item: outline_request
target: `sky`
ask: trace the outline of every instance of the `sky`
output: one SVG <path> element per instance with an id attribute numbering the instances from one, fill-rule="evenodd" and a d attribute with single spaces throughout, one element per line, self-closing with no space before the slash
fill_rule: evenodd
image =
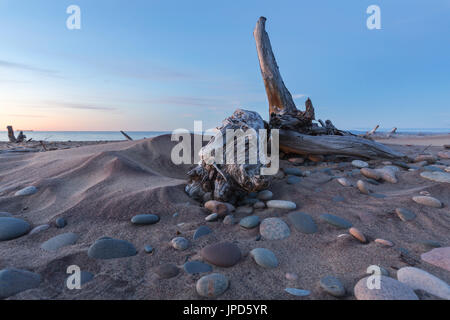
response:
<path id="1" fill-rule="evenodd" d="M 0 131 L 12 124 L 16 129 L 42 131 L 62 131 L 95 130 L 162 131 L 180 128 L 193 129 L 194 120 L 203 120 L 204 129 L 217 126 L 237 108 L 257 111 L 267 120 L 268 106 L 253 37 L 253 30 L 260 15 L 267 17 L 266 26 L 282 76 L 299 109 L 304 109 L 304 100 L 310 97 L 316 110 L 316 118 L 329 119 L 340 129 L 367 129 L 379 124 L 383 128 L 442 128 L 450 130 L 450 0 L 346 0 L 289 1 L 245 0 L 238 1 L 126 0 L 0 0 Z M 81 11 L 81 30 L 69 30 L 65 24 L 69 16 L 65 10 L 71 5 L 78 5 Z M 379 5 L 381 12 L 381 29 L 368 30 L 366 22 L 370 15 L 366 11 L 370 5 Z"/>

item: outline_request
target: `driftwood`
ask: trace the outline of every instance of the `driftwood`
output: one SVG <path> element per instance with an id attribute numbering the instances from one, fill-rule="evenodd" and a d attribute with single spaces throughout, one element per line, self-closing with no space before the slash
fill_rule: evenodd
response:
<path id="1" fill-rule="evenodd" d="M 127 134 L 123 131 L 119 131 L 123 134 L 121 135 L 124 135 L 127 140 L 133 141 L 133 139 Z"/>
<path id="2" fill-rule="evenodd" d="M 19 143 L 23 142 L 26 138 L 26 137 L 23 133 L 23 131 L 20 131 L 18 137 L 17 135 L 17 139 L 15 136 L 14 131 L 12 126 L 7 126 L 8 136 L 10 144 L 11 143 Z"/>
<path id="3" fill-rule="evenodd" d="M 280 130 L 279 143 L 280 150 L 286 153 L 317 155 L 339 155 L 373 159 L 383 158 L 388 159 L 397 159 L 406 158 L 403 154 L 395 151 L 377 142 L 353 135 L 349 132 L 337 129 L 330 120 L 315 122 L 315 110 L 309 97 L 305 103 L 305 111 L 298 110 L 289 91 L 283 82 L 265 27 L 266 18 L 261 17 L 256 24 L 254 34 L 261 72 L 268 98 L 270 119 L 268 124 L 255 112 L 237 109 L 231 117 L 225 119 L 218 132 L 200 152 L 200 163 L 188 173 L 190 180 L 186 188 L 186 192 L 195 199 L 213 199 L 235 203 L 249 192 L 263 190 L 269 186 L 271 176 L 265 176 L 260 173 L 265 164 L 272 166 L 267 160 L 258 158 L 256 163 L 248 163 L 243 164 L 218 162 L 215 155 L 226 155 L 225 146 L 232 140 L 232 146 L 237 146 L 233 139 L 219 139 L 229 129 L 254 129 L 256 133 L 261 128 Z M 247 143 L 245 147 L 245 160 L 248 161 L 248 153 L 251 143 Z M 257 140 L 266 139 L 257 135 Z"/>
<path id="4" fill-rule="evenodd" d="M 375 134 L 376 131 L 379 127 L 379 125 L 376 125 L 373 129 L 367 132 L 364 136 L 365 138 L 369 138 L 370 136 Z"/>

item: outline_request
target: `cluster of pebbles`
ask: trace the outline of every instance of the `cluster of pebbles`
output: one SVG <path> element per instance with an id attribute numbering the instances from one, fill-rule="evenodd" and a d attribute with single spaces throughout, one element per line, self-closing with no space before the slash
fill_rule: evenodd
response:
<path id="1" fill-rule="evenodd" d="M 382 247 L 394 247 L 395 243 L 386 239 L 368 237 L 350 221 L 331 213 L 323 213 L 315 219 L 311 214 L 297 211 L 297 203 L 290 201 L 273 199 L 274 195 L 269 189 L 250 194 L 236 207 L 228 203 L 206 199 L 204 207 L 208 213 L 205 219 L 205 224 L 222 220 L 224 224 L 232 225 L 238 223 L 243 230 L 251 230 L 259 228 L 259 235 L 256 240 L 262 240 L 261 245 L 251 249 L 248 255 L 244 255 L 237 244 L 226 241 L 213 243 L 205 246 L 200 250 L 198 260 L 188 261 L 181 267 L 171 263 L 160 264 L 153 272 L 161 279 L 175 278 L 181 272 L 204 275 L 199 278 L 195 287 L 199 296 L 209 298 L 218 297 L 228 289 L 231 281 L 225 274 L 220 273 L 220 268 L 231 268 L 246 259 L 252 259 L 259 268 L 276 271 L 280 264 L 276 253 L 264 247 L 264 241 L 279 241 L 289 238 L 293 230 L 308 235 L 318 233 L 318 224 L 327 224 L 335 228 L 347 231 L 338 237 L 350 237 L 364 245 L 373 240 Z M 380 271 L 379 278 L 380 289 L 372 290 L 368 284 L 372 275 L 360 279 L 351 291 L 345 287 L 339 278 L 331 274 L 320 279 L 318 285 L 325 293 L 337 298 L 347 297 L 353 294 L 357 299 L 380 300 L 418 300 L 417 290 L 421 290 L 441 299 L 450 299 L 450 286 L 442 280 L 424 270 L 414 267 L 402 267 L 397 272 L 396 279 L 390 276 L 387 270 L 379 266 L 371 266 Z M 439 158 L 433 155 L 419 155 L 412 164 L 396 162 L 384 162 L 383 166 L 376 168 L 372 167 L 365 161 L 355 160 L 350 163 L 367 180 L 358 180 L 355 185 L 346 176 L 332 176 L 329 180 L 335 180 L 344 188 L 356 188 L 364 195 L 383 198 L 383 195 L 376 195 L 371 189 L 371 185 L 382 183 L 397 183 L 399 170 L 419 171 L 422 178 L 441 183 L 450 183 L 448 166 L 439 163 Z M 12 268 L 0 270 L 0 298 L 6 298 L 26 290 L 38 287 L 42 281 L 42 276 L 31 271 Z M 130 257 L 138 254 L 138 250 L 131 242 L 104 236 L 98 239 L 89 247 L 87 254 L 91 259 L 104 260 Z M 52 226 L 48 224 L 33 227 L 30 223 L 5 212 L 0 212 L 0 241 L 7 241 L 30 234 L 46 231 Z M 421 255 L 421 260 L 450 272 L 450 247 L 440 247 L 440 243 L 433 243 L 434 249 Z M 54 252 L 77 243 L 79 237 L 76 233 L 66 232 L 49 239 L 41 244 L 41 249 L 47 252 Z M 186 251 L 193 242 L 214 232 L 210 225 L 201 225 L 195 232 L 191 240 L 178 235 L 170 241 L 170 246 L 177 251 Z M 295 167 L 283 169 L 276 177 L 285 178 L 288 184 L 296 185 L 312 173 Z M 411 200 L 421 205 L 441 209 L 445 204 L 428 194 L 416 194 Z M 160 222 L 160 217 L 155 214 L 140 214 L 131 218 L 131 223 L 137 226 L 150 226 Z M 401 221 L 406 222 L 414 220 L 418 214 L 411 209 L 399 207 L 392 209 Z M 287 294 L 300 297 L 309 296 L 312 288 L 289 287 L 284 289 Z M 258 210 L 266 208 L 273 209 L 286 214 L 262 219 L 257 215 Z M 37 187 L 29 186 L 16 192 L 14 196 L 21 197 L 32 196 L 40 192 Z M 69 224 L 62 216 L 53 222 L 55 227 L 63 229 Z M 96 275 L 83 270 L 82 276 L 83 284 L 94 279 Z M 286 273 L 285 277 L 291 283 L 295 283 L 299 277 L 294 273 Z M 155 248 L 149 244 L 143 248 L 146 254 L 154 253 Z M 288 159 L 294 165 L 300 165 L 304 162 L 303 158 Z M 440 159 L 450 159 L 449 152 L 439 153 Z M 319 161 L 323 160 L 314 158 L 310 161 Z M 406 249 L 403 254 L 407 255 Z"/>

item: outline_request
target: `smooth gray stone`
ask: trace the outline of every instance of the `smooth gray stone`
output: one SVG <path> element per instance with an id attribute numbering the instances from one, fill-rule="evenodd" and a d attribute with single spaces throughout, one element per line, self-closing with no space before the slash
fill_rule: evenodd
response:
<path id="1" fill-rule="evenodd" d="M 210 272 L 213 270 L 212 266 L 208 264 L 198 261 L 189 261 L 191 262 L 186 262 L 183 266 L 184 271 L 189 274 L 194 274 Z"/>
<path id="2" fill-rule="evenodd" d="M 247 198 L 243 200 L 240 204 L 241 205 L 252 205 L 260 201 L 256 198 Z"/>
<path id="3" fill-rule="evenodd" d="M 295 288 L 286 288 L 285 291 L 292 295 L 296 296 L 305 297 L 303 296 L 308 296 L 310 295 L 310 291 L 306 290 L 299 289 Z"/>
<path id="4" fill-rule="evenodd" d="M 157 223 L 160 219 L 159 216 L 152 214 L 141 214 L 133 217 L 131 220 L 132 223 L 138 225 L 148 225 Z"/>
<path id="5" fill-rule="evenodd" d="M 358 168 L 365 168 L 369 166 L 369 164 L 367 162 L 359 160 L 354 160 L 350 163 L 354 166 Z"/>
<path id="6" fill-rule="evenodd" d="M 445 172 L 444 170 L 438 167 L 430 165 L 431 166 L 424 166 L 423 169 L 430 172 Z"/>
<path id="7" fill-rule="evenodd" d="M 286 168 L 284 169 L 283 170 L 286 175 L 302 176 L 302 171 L 298 168 Z"/>
<path id="8" fill-rule="evenodd" d="M 147 244 L 144 248 L 144 251 L 147 253 L 153 253 L 154 249 L 152 246 L 148 245 Z"/>
<path id="9" fill-rule="evenodd" d="M 217 273 L 215 273 L 204 276 L 197 281 L 196 286 L 197 293 L 201 296 L 205 297 L 212 298 L 216 297 L 224 293 L 227 289 L 229 285 L 229 281 L 225 275 Z"/>
<path id="10" fill-rule="evenodd" d="M 395 211 L 399 218 L 403 221 L 410 221 L 416 218 L 416 214 L 413 212 L 407 209 L 403 208 L 396 208 Z"/>
<path id="11" fill-rule="evenodd" d="M 409 286 L 414 290 L 423 290 L 427 292 L 443 299 L 450 300 L 450 287 L 447 283 L 433 275 L 421 269 L 412 267 L 403 267 L 397 271 L 397 277 L 399 281 Z"/>
<path id="12" fill-rule="evenodd" d="M 162 279 L 167 279 L 172 278 L 178 275 L 180 271 L 180 270 L 178 267 L 171 263 L 167 263 L 159 266 L 155 269 L 155 273 Z"/>
<path id="13" fill-rule="evenodd" d="M 266 201 L 271 200 L 273 197 L 273 193 L 269 190 L 263 190 L 258 193 L 257 197 L 259 200 Z"/>
<path id="14" fill-rule="evenodd" d="M 217 213 L 213 213 L 209 215 L 205 218 L 205 221 L 210 222 L 214 221 L 218 219 L 218 215 Z"/>
<path id="15" fill-rule="evenodd" d="M 12 214 L 5 212 L 0 212 L 0 217 L 12 217 Z"/>
<path id="16" fill-rule="evenodd" d="M 368 276 L 358 281 L 354 288 L 355 297 L 359 300 L 418 300 L 417 296 L 414 292 L 412 288 L 392 278 L 384 276 L 380 276 L 380 289 L 371 289 L 367 286 Z"/>
<path id="17" fill-rule="evenodd" d="M 30 235 L 36 234 L 40 232 L 44 231 L 50 228 L 50 225 L 46 224 L 42 225 L 41 225 L 34 228 L 30 231 Z"/>
<path id="18" fill-rule="evenodd" d="M 205 226 L 200 226 L 195 232 L 193 236 L 193 240 L 196 240 L 213 232 L 209 227 Z"/>
<path id="19" fill-rule="evenodd" d="M 446 172 L 429 172 L 425 171 L 420 174 L 421 176 L 422 177 L 435 182 L 446 183 L 450 183 L 450 173 Z"/>
<path id="20" fill-rule="evenodd" d="M 283 209 L 289 210 L 293 210 L 297 207 L 295 203 L 291 201 L 281 200 L 268 200 L 266 204 L 268 208 Z"/>
<path id="21" fill-rule="evenodd" d="M 260 223 L 260 218 L 257 216 L 250 216 L 243 218 L 240 222 L 240 226 L 245 227 L 243 228 L 249 229 L 257 227 Z"/>
<path id="22" fill-rule="evenodd" d="M 290 177 L 289 175 L 286 181 L 287 183 L 292 185 L 297 184 L 301 182 L 301 178 L 297 176 L 290 175 Z"/>
<path id="23" fill-rule="evenodd" d="M 127 241 L 105 237 L 105 238 L 97 240 L 89 249 L 88 252 L 89 257 L 97 259 L 111 259 L 128 257 L 136 255 L 137 251 L 133 244 Z"/>
<path id="24" fill-rule="evenodd" d="M 345 295 L 345 289 L 342 284 L 340 280 L 335 277 L 331 276 L 326 276 L 320 280 L 320 285 L 323 290 L 333 296 L 337 297 L 341 297 Z"/>
<path id="25" fill-rule="evenodd" d="M 287 238 L 290 234 L 290 230 L 287 224 L 282 220 L 278 218 L 266 218 L 261 222 L 260 227 L 260 233 L 262 237 L 268 240 L 279 240 Z"/>
<path id="26" fill-rule="evenodd" d="M 226 215 L 223 221 L 224 224 L 227 225 L 233 225 L 237 223 L 235 217 L 233 215 L 229 214 L 227 215 Z"/>
<path id="27" fill-rule="evenodd" d="M 61 217 L 57 219 L 56 219 L 55 223 L 58 228 L 64 228 L 67 224 L 67 222 L 65 218 Z"/>
<path id="28" fill-rule="evenodd" d="M 0 271 L 0 299 L 7 298 L 16 294 L 23 291 L 38 287 L 42 279 L 40 275 L 29 271 L 12 268 L 8 268 Z"/>
<path id="29" fill-rule="evenodd" d="M 319 216 L 321 219 L 330 224 L 339 228 L 346 229 L 347 229 L 352 227 L 352 223 L 342 218 L 335 215 L 329 214 L 323 214 Z"/>
<path id="30" fill-rule="evenodd" d="M 288 218 L 294 227 L 296 229 L 306 234 L 312 234 L 316 232 L 317 232 L 317 226 L 311 216 L 305 213 L 301 212 L 292 212 L 288 214 Z"/>
<path id="31" fill-rule="evenodd" d="M 66 246 L 73 245 L 77 241 L 79 237 L 77 234 L 73 233 L 65 233 L 56 236 L 44 242 L 41 246 L 42 249 L 48 251 L 56 251 L 61 248 Z"/>
<path id="32" fill-rule="evenodd" d="M 182 251 L 186 250 L 189 246 L 189 241 L 183 237 L 177 237 L 173 239 L 172 238 L 171 243 L 172 247 L 175 249 Z"/>
<path id="33" fill-rule="evenodd" d="M 29 223 L 21 219 L 10 217 L 0 217 L 0 241 L 5 241 L 14 239 L 24 235 L 30 231 L 31 227 Z"/>
<path id="34" fill-rule="evenodd" d="M 37 188 L 33 186 L 29 186 L 20 190 L 15 193 L 15 196 L 27 196 L 35 194 L 37 192 Z"/>
<path id="35" fill-rule="evenodd" d="M 252 250 L 251 250 L 250 254 L 258 265 L 259 265 L 266 268 L 276 268 L 278 265 L 278 261 L 274 253 L 271 251 L 267 249 L 263 248 L 256 248 Z"/>

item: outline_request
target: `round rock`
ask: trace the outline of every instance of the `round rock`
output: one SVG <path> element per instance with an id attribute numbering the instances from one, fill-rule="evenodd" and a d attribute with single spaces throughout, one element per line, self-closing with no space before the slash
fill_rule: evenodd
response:
<path id="1" fill-rule="evenodd" d="M 311 216 L 305 213 L 299 212 L 292 212 L 288 214 L 288 218 L 294 227 L 296 229 L 303 233 L 308 234 L 312 234 L 316 232 L 317 232 L 317 226 Z"/>
<path id="2" fill-rule="evenodd" d="M 189 242 L 186 238 L 182 237 L 177 237 L 171 240 L 171 244 L 174 249 L 182 251 L 186 250 L 189 246 Z"/>
<path id="3" fill-rule="evenodd" d="M 356 239 L 362 243 L 366 243 L 367 241 L 366 237 L 364 235 L 361 231 L 354 227 L 352 227 L 349 229 L 349 233 Z"/>
<path id="4" fill-rule="evenodd" d="M 193 236 L 193 239 L 196 240 L 213 232 L 209 227 L 205 226 L 200 226 L 195 232 Z"/>
<path id="5" fill-rule="evenodd" d="M 264 202 L 260 201 L 256 202 L 253 206 L 254 209 L 264 209 L 266 206 Z"/>
<path id="6" fill-rule="evenodd" d="M 396 208 L 395 211 L 398 216 L 401 220 L 406 222 L 415 219 L 416 217 L 415 213 L 407 209 L 403 208 Z"/>
<path id="7" fill-rule="evenodd" d="M 450 272 L 450 247 L 442 247 L 440 248 L 436 248 L 428 252 L 422 254 L 421 257 L 422 260 L 433 265 L 441 268 L 446 270 Z"/>
<path id="8" fill-rule="evenodd" d="M 363 175 L 367 178 L 373 179 L 375 180 L 379 180 L 382 178 L 381 173 L 380 173 L 376 170 L 368 168 L 362 168 L 360 171 L 362 175 Z"/>
<path id="9" fill-rule="evenodd" d="M 222 267 L 231 267 L 238 263 L 241 259 L 241 252 L 239 248 L 235 244 L 228 242 L 223 242 L 221 243 L 209 245 L 203 248 L 200 253 L 203 259 L 208 262 L 214 265 Z"/>
<path id="10" fill-rule="evenodd" d="M 351 164 L 355 167 L 360 168 L 365 168 L 369 166 L 369 164 L 367 162 L 359 160 L 353 160 Z"/>
<path id="11" fill-rule="evenodd" d="M 38 226 L 34 228 L 30 231 L 30 235 L 36 234 L 46 230 L 50 228 L 50 225 L 46 224 L 45 224 Z"/>
<path id="12" fill-rule="evenodd" d="M 322 220 L 336 227 L 343 229 L 348 229 L 352 227 L 352 223 L 345 219 L 331 214 L 323 214 L 319 216 Z"/>
<path id="13" fill-rule="evenodd" d="M 444 299 L 450 300 L 450 286 L 445 282 L 433 275 L 423 270 L 417 268 L 411 267 L 403 267 L 397 271 L 397 277 L 399 281 L 405 284 L 410 287 L 414 290 L 423 290 L 431 294 Z"/>
<path id="14" fill-rule="evenodd" d="M 370 277 L 366 277 L 358 281 L 354 288 L 355 297 L 359 300 L 418 300 L 417 296 L 414 292 L 412 288 L 392 278 L 386 276 L 380 275 L 380 289 L 373 288 L 367 284 L 373 285 Z"/>
<path id="15" fill-rule="evenodd" d="M 38 287 L 41 281 L 41 276 L 38 274 L 29 271 L 12 268 L 0 270 L 0 299 L 7 298 L 16 294 L 23 291 Z"/>
<path id="16" fill-rule="evenodd" d="M 287 238 L 290 234 L 290 230 L 287 224 L 282 220 L 278 218 L 267 218 L 262 221 L 260 225 L 260 233 L 262 237 L 268 240 L 279 240 Z"/>
<path id="17" fill-rule="evenodd" d="M 184 269 L 186 273 L 191 274 L 196 274 L 210 272 L 213 270 L 212 266 L 211 266 L 208 264 L 198 261 L 188 261 L 190 262 L 186 262 L 183 266 L 183 270 Z"/>
<path id="18" fill-rule="evenodd" d="M 301 289 L 293 288 L 286 288 L 285 291 L 290 294 L 296 296 L 305 297 L 303 296 L 308 296 L 310 295 L 310 291 Z"/>
<path id="19" fill-rule="evenodd" d="M 20 190 L 15 193 L 15 196 L 27 196 L 35 194 L 38 191 L 36 187 L 32 186 L 28 186 Z"/>
<path id="20" fill-rule="evenodd" d="M 202 277 L 197 281 L 196 286 L 196 290 L 199 295 L 203 297 L 214 298 L 219 296 L 224 293 L 227 289 L 229 285 L 229 280 L 222 274 L 217 273 L 213 273 Z"/>
<path id="21" fill-rule="evenodd" d="M 89 248 L 88 253 L 89 257 L 97 259 L 111 259 L 128 257 L 136 255 L 137 251 L 133 244 L 127 241 L 123 240 L 115 239 L 107 237 L 99 239 Z"/>
<path id="22" fill-rule="evenodd" d="M 224 224 L 227 225 L 233 225 L 237 223 L 237 222 L 234 216 L 230 214 L 228 215 L 226 215 L 223 221 Z"/>
<path id="23" fill-rule="evenodd" d="M 134 216 L 131 220 L 131 222 L 136 225 L 149 225 L 157 223 L 160 219 L 159 216 L 152 214 L 141 214 Z"/>
<path id="24" fill-rule="evenodd" d="M 283 169 L 285 174 L 288 175 L 302 176 L 302 171 L 298 168 L 286 168 L 284 169 Z"/>
<path id="25" fill-rule="evenodd" d="M 415 196 L 411 199 L 417 203 L 427 206 L 431 207 L 440 208 L 442 207 L 442 203 L 437 199 L 429 196 Z"/>
<path id="26" fill-rule="evenodd" d="M 288 175 L 287 181 L 286 179 L 287 184 L 293 185 L 297 184 L 301 182 L 301 178 L 297 176 L 290 175 L 289 177 Z"/>
<path id="27" fill-rule="evenodd" d="M 267 190 L 264 190 L 259 192 L 257 197 L 258 197 L 259 200 L 266 201 L 271 200 L 273 196 L 273 193 L 271 191 Z"/>
<path id="28" fill-rule="evenodd" d="M 257 227 L 260 223 L 260 218 L 257 216 L 250 216 L 243 218 L 240 222 L 240 226 L 247 229 L 251 229 Z"/>
<path id="29" fill-rule="evenodd" d="M 265 268 L 276 268 L 278 265 L 278 261 L 274 253 L 271 251 L 267 249 L 263 248 L 257 248 L 250 251 L 250 256 L 252 256 L 256 263 L 261 266 Z"/>
<path id="30" fill-rule="evenodd" d="M 180 271 L 180 270 L 178 267 L 171 263 L 166 263 L 155 268 L 155 273 L 162 279 L 167 279 L 172 278 L 178 275 Z"/>
<path id="31" fill-rule="evenodd" d="M 337 179 L 338 183 L 345 187 L 350 187 L 351 185 L 350 181 L 347 179 L 342 177 Z"/>
<path id="32" fill-rule="evenodd" d="M 205 218 L 205 221 L 209 222 L 216 221 L 218 219 L 218 215 L 217 213 L 213 213 L 209 215 Z"/>
<path id="33" fill-rule="evenodd" d="M 77 241 L 79 237 L 77 234 L 73 233 L 65 233 L 56 236 L 44 242 L 41 246 L 42 249 L 46 251 L 50 251 L 51 252 L 56 251 L 61 248 L 66 246 L 73 245 Z"/>
<path id="34" fill-rule="evenodd" d="M 420 173 L 420 176 L 424 178 L 435 182 L 446 183 L 450 183 L 450 173 L 446 172 L 442 172 L 436 171 L 433 172 L 429 171 L 425 171 Z"/>
<path id="35" fill-rule="evenodd" d="M 65 218 L 61 217 L 57 219 L 56 219 L 55 223 L 58 228 L 64 228 L 67 224 L 67 222 Z"/>
<path id="36" fill-rule="evenodd" d="M 30 231 L 31 227 L 29 223 L 21 219 L 10 217 L 0 217 L 0 241 L 5 241 L 14 239 L 24 235 Z"/>
<path id="37" fill-rule="evenodd" d="M 395 245 L 391 242 L 391 241 L 383 239 L 375 239 L 374 241 L 379 244 L 386 247 L 391 247 Z"/>
<path id="38" fill-rule="evenodd" d="M 227 203 L 214 200 L 210 200 L 205 203 L 204 206 L 206 209 L 213 213 L 217 213 L 218 215 L 222 217 L 231 212 L 234 211 L 234 206 L 231 206 L 233 205 Z"/>
<path id="39" fill-rule="evenodd" d="M 266 204 L 268 208 L 284 209 L 289 210 L 293 210 L 297 207 L 295 203 L 291 201 L 279 200 L 271 200 L 266 203 Z"/>
<path id="40" fill-rule="evenodd" d="M 357 183 L 357 187 L 360 192 L 364 194 L 368 195 L 370 192 L 365 182 L 361 180 L 358 180 Z"/>
<path id="41" fill-rule="evenodd" d="M 326 276 L 320 280 L 320 286 L 324 291 L 333 296 L 337 297 L 341 297 L 345 295 L 345 289 L 342 284 L 340 280 L 335 277 L 331 276 Z"/>
<path id="42" fill-rule="evenodd" d="M 144 251 L 149 254 L 152 253 L 153 253 L 154 249 L 152 246 L 148 245 L 147 244 L 144 248 Z"/>

